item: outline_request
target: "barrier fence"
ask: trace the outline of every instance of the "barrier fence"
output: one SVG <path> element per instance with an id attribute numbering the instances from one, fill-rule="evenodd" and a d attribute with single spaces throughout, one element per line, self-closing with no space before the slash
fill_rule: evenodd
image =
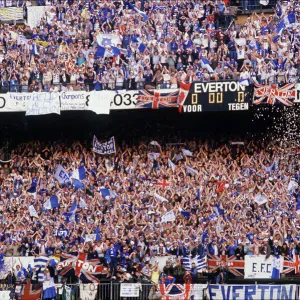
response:
<path id="1" fill-rule="evenodd" d="M 165 285 L 161 284 L 156 285 L 152 284 L 128 283 L 123 283 L 109 282 L 111 283 L 89 284 L 80 284 L 68 285 L 56 284 L 56 300 L 75 300 L 79 299 L 88 300 L 148 300 L 160 299 L 193 300 L 204 300 L 247 299 L 273 300 L 278 299 L 299 300 L 300 285 L 294 284 L 283 284 L 278 282 L 267 284 L 225 284 L 221 285 L 217 284 L 178 284 L 174 283 Z M 42 292 L 41 287 L 36 287 L 32 290 L 32 285 L 28 284 L 14 287 L 15 290 L 9 289 L 0 291 L 0 299 L 5 300 L 12 299 L 11 296 L 18 297 L 17 299 L 28 300 L 39 299 Z"/>

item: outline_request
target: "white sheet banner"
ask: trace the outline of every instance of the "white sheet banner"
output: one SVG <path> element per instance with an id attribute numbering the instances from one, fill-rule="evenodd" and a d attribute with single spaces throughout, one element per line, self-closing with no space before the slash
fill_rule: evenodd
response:
<path id="1" fill-rule="evenodd" d="M 32 97 L 30 98 L 28 102 L 28 106 L 26 112 L 26 116 L 33 115 L 42 115 L 54 113 L 56 114 L 60 114 L 60 106 L 59 93 L 32 93 Z"/>
<path id="2" fill-rule="evenodd" d="M 208 285 L 208 299 L 213 300 L 224 300 L 230 299 L 243 300 L 247 299 L 258 300 L 297 299 L 295 297 L 297 285 Z"/>
<path id="3" fill-rule="evenodd" d="M 11 291 L 0 291 L 0 299 L 3 300 L 10 300 L 11 299 L 10 295 Z"/>
<path id="4" fill-rule="evenodd" d="M 22 20 L 24 17 L 23 12 L 23 8 L 21 7 L 6 7 L 4 8 L 0 8 L 0 19 L 3 23 L 5 21 L 18 20 Z"/>
<path id="5" fill-rule="evenodd" d="M 115 141 L 114 137 L 112 137 L 107 141 L 102 143 L 98 141 L 98 140 L 94 135 L 93 144 L 93 151 L 101 155 L 108 155 L 116 152 Z"/>
<path id="6" fill-rule="evenodd" d="M 120 297 L 139 297 L 140 287 L 141 289 L 141 284 L 137 283 L 121 283 L 120 290 Z"/>
<path id="7" fill-rule="evenodd" d="M 267 278 L 265 279 L 271 278 L 272 274 L 273 264 L 273 256 L 270 256 L 267 260 L 265 255 L 245 255 L 245 261 L 244 278 L 247 279 L 258 279 L 258 278 L 262 279 Z M 282 272 L 283 264 L 283 257 L 281 260 L 281 270 Z"/>
<path id="8" fill-rule="evenodd" d="M 51 7 L 47 6 L 31 6 L 27 7 L 27 25 L 31 27 L 31 28 L 39 26 L 40 24 L 41 19 L 45 16 L 45 12 L 46 12 L 50 11 Z"/>
<path id="9" fill-rule="evenodd" d="M 163 223 L 164 222 L 175 221 L 176 217 L 173 210 L 170 211 L 163 215 L 161 219 Z"/>
<path id="10" fill-rule="evenodd" d="M 83 300 L 96 300 L 97 298 L 97 296 L 98 284 L 91 283 L 89 284 L 80 284 L 80 298 Z"/>

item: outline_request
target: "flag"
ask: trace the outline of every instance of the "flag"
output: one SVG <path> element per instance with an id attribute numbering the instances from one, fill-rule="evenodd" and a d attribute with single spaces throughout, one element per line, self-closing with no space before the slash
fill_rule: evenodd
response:
<path id="1" fill-rule="evenodd" d="M 173 210 L 171 210 L 169 211 L 163 215 L 162 214 L 161 221 L 164 222 L 168 222 L 175 221 L 176 217 Z"/>
<path id="2" fill-rule="evenodd" d="M 112 46 L 111 47 L 112 51 L 114 56 L 118 56 L 121 52 L 119 48 Z"/>
<path id="3" fill-rule="evenodd" d="M 271 278 L 274 279 L 280 279 L 281 263 L 281 257 L 278 255 L 273 257 L 272 268 L 272 273 Z"/>
<path id="4" fill-rule="evenodd" d="M 159 155 L 161 154 L 152 152 L 147 154 L 148 159 L 152 160 L 151 161 L 155 160 L 159 157 L 161 156 Z"/>
<path id="5" fill-rule="evenodd" d="M 288 192 L 290 193 L 294 192 L 294 190 L 298 187 L 298 183 L 294 180 L 291 179 L 289 182 L 288 187 Z"/>
<path id="6" fill-rule="evenodd" d="M 168 157 L 168 164 L 169 168 L 171 168 L 174 173 L 176 166 Z"/>
<path id="7" fill-rule="evenodd" d="M 238 80 L 240 84 L 245 86 L 249 86 L 250 82 L 250 80 L 248 79 L 240 79 Z"/>
<path id="8" fill-rule="evenodd" d="M 201 198 L 201 191 L 200 187 L 197 191 L 197 200 L 200 200 Z"/>
<path id="9" fill-rule="evenodd" d="M 81 166 L 73 172 L 71 177 L 76 179 L 79 180 L 84 180 L 86 178 L 85 167 L 83 166 Z"/>
<path id="10" fill-rule="evenodd" d="M 80 208 L 85 208 L 83 209 L 87 208 L 87 205 L 85 201 L 83 200 L 85 199 L 80 198 L 79 205 Z"/>
<path id="11" fill-rule="evenodd" d="M 100 46 L 98 46 L 97 50 L 94 56 L 96 57 L 94 58 L 100 57 L 104 57 L 105 55 L 106 49 L 104 47 Z"/>
<path id="12" fill-rule="evenodd" d="M 62 300 L 71 300 L 71 288 L 69 287 L 65 284 L 63 285 Z"/>
<path id="13" fill-rule="evenodd" d="M 95 241 L 96 242 L 100 241 L 100 237 L 99 228 L 98 225 L 95 231 L 96 236 Z"/>
<path id="14" fill-rule="evenodd" d="M 175 157 L 176 162 L 177 161 L 183 159 L 183 156 L 181 154 L 177 154 Z"/>
<path id="15" fill-rule="evenodd" d="M 182 153 L 186 156 L 188 156 L 192 157 L 193 155 L 194 154 L 190 151 L 186 149 L 182 149 Z"/>
<path id="16" fill-rule="evenodd" d="M 276 28 L 276 32 L 279 34 L 281 34 L 281 31 L 284 29 L 285 25 L 284 19 L 282 19 L 278 24 Z"/>
<path id="17" fill-rule="evenodd" d="M 44 203 L 43 207 L 48 210 L 53 209 L 59 207 L 58 198 L 55 194 L 54 196 L 52 196 Z"/>
<path id="18" fill-rule="evenodd" d="M 67 218 L 67 220 L 73 219 L 75 218 L 75 214 L 77 209 L 77 202 L 75 198 L 74 197 L 74 201 L 70 210 L 70 212 L 64 213 L 63 213 Z"/>
<path id="19" fill-rule="evenodd" d="M 198 271 L 204 268 L 207 268 L 207 256 L 203 257 L 199 255 L 196 258 L 197 262 L 196 263 L 196 267 L 197 271 Z"/>
<path id="20" fill-rule="evenodd" d="M 280 35 L 276 35 L 275 37 L 274 35 L 273 41 L 274 43 L 278 42 L 279 38 L 280 40 Z"/>
<path id="21" fill-rule="evenodd" d="M 139 95 L 138 93 L 136 107 L 139 108 L 150 108 L 154 109 L 165 108 L 177 107 L 178 105 L 177 103 L 179 91 L 178 90 L 170 92 L 162 92 L 159 90 L 151 90 L 141 89 L 143 90 L 139 90 Z"/>
<path id="22" fill-rule="evenodd" d="M 129 2 L 128 3 L 129 7 L 139 14 L 143 19 L 144 21 L 148 21 L 149 19 L 146 13 L 140 10 L 136 7 L 135 6 L 135 5 Z"/>
<path id="23" fill-rule="evenodd" d="M 180 88 L 178 97 L 179 111 L 180 112 L 182 112 L 183 106 L 187 97 L 188 96 L 191 85 L 191 83 L 188 83 L 180 82 Z"/>
<path id="24" fill-rule="evenodd" d="M 144 52 L 146 48 L 145 44 L 141 43 L 140 43 L 138 47 L 139 52 L 142 53 Z"/>
<path id="25" fill-rule="evenodd" d="M 28 208 L 30 216 L 33 217 L 39 218 L 37 217 L 39 217 L 36 210 L 35 209 L 33 205 L 30 205 Z"/>
<path id="26" fill-rule="evenodd" d="M 258 193 L 255 195 L 254 202 L 256 202 L 259 206 L 268 202 L 268 200 L 266 196 L 260 193 Z"/>
<path id="27" fill-rule="evenodd" d="M 70 178 L 66 170 L 60 165 L 59 165 L 56 170 L 55 173 L 55 177 L 59 182 L 61 184 L 65 184 L 69 182 L 70 182 Z"/>
<path id="28" fill-rule="evenodd" d="M 224 214 L 224 210 L 220 208 L 220 207 L 217 203 L 214 207 L 214 210 L 217 215 L 217 216 L 222 215 Z"/>
<path id="29" fill-rule="evenodd" d="M 121 42 L 120 37 L 116 34 L 98 34 L 98 36 L 96 37 L 98 45 L 103 47 L 112 46 L 117 47 L 115 46 L 121 45 Z"/>
<path id="30" fill-rule="evenodd" d="M 151 145 L 160 147 L 159 143 L 156 141 L 151 141 L 150 144 Z"/>
<path id="31" fill-rule="evenodd" d="M 193 285 L 191 284 L 176 284 L 172 283 L 174 284 L 159 284 L 160 291 L 162 295 L 162 298 L 160 299 L 178 299 L 185 300 L 192 299 L 193 291 Z"/>
<path id="32" fill-rule="evenodd" d="M 194 258 L 188 257 L 190 256 L 182 258 L 182 263 L 185 268 L 185 270 L 191 271 L 192 265 L 192 263 L 195 263 L 196 269 L 198 271 L 204 268 L 207 268 L 206 256 L 204 256 L 204 257 L 199 255 Z"/>
<path id="33" fill-rule="evenodd" d="M 187 257 L 183 257 L 181 261 L 182 261 L 182 265 L 183 265 L 185 270 L 188 271 L 190 271 L 192 266 L 191 265 L 191 259 L 188 255 Z"/>
<path id="34" fill-rule="evenodd" d="M 278 17 L 281 17 L 282 13 L 282 10 L 280 5 L 278 4 L 277 3 L 276 9 L 276 13 Z"/>
<path id="35" fill-rule="evenodd" d="M 43 273 L 46 267 L 49 260 L 49 258 L 44 256 L 34 257 L 34 267 L 37 269 L 41 268 L 40 272 L 38 274 L 38 280 L 39 282 L 43 282 L 44 280 L 44 275 Z"/>
<path id="36" fill-rule="evenodd" d="M 269 0 L 260 0 L 260 4 L 266 6 L 269 4 Z"/>
<path id="37" fill-rule="evenodd" d="M 210 63 L 206 58 L 202 57 L 201 58 L 201 64 L 202 68 L 208 69 L 206 70 L 210 73 L 214 73 L 213 69 L 211 68 Z"/>
<path id="38" fill-rule="evenodd" d="M 100 192 L 103 198 L 106 199 L 106 197 L 111 197 L 111 200 L 114 200 L 116 197 L 117 196 L 115 192 L 107 188 L 100 188 Z"/>
<path id="39" fill-rule="evenodd" d="M 280 34 L 282 30 L 283 30 L 285 26 L 287 27 L 296 22 L 296 17 L 294 12 L 290 13 L 283 18 L 281 20 L 277 26 L 276 29 L 276 31 L 279 35 Z"/>
<path id="40" fill-rule="evenodd" d="M 154 193 L 154 197 L 158 200 L 162 202 L 169 202 L 167 199 L 161 196 L 156 193 Z"/>
<path id="41" fill-rule="evenodd" d="M 191 212 L 186 212 L 188 211 L 181 210 L 181 212 L 180 212 L 183 217 L 188 218 L 191 216 Z"/>
<path id="42" fill-rule="evenodd" d="M 169 184 L 166 179 L 164 179 L 161 181 L 156 182 L 156 185 L 158 185 L 162 187 L 164 189 L 167 187 L 169 187 Z"/>
<path id="43" fill-rule="evenodd" d="M 190 167 L 186 166 L 186 170 L 188 174 L 194 175 L 198 174 L 198 171 L 193 169 Z"/>
<path id="44" fill-rule="evenodd" d="M 75 188 L 75 190 L 81 189 L 84 190 L 85 186 L 83 183 L 76 179 L 73 179 L 73 185 Z"/>
<path id="45" fill-rule="evenodd" d="M 107 141 L 102 143 L 98 141 L 98 140 L 95 135 L 93 139 L 93 151 L 101 155 L 105 155 L 112 154 L 116 152 L 115 140 L 114 136 L 112 137 Z"/>

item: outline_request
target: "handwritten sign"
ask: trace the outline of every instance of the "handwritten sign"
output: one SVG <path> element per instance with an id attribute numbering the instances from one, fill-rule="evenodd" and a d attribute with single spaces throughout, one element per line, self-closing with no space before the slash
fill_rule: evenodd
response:
<path id="1" fill-rule="evenodd" d="M 56 114 L 60 114 L 60 107 L 59 94 L 57 93 L 32 93 L 32 97 L 29 100 L 28 106 L 26 112 L 26 116 L 33 115 L 42 115 L 54 113 Z"/>

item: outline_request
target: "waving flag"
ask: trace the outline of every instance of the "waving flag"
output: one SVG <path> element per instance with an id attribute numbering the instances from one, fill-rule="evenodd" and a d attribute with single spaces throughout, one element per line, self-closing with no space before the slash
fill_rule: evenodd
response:
<path id="1" fill-rule="evenodd" d="M 37 212 L 34 207 L 33 205 L 30 205 L 28 208 L 30 216 L 33 217 L 39 218 L 38 217 L 38 216 Z"/>
<path id="2" fill-rule="evenodd" d="M 75 188 L 75 190 L 81 189 L 84 190 L 85 186 L 82 182 L 76 179 L 73 179 L 73 184 Z"/>
<path id="3" fill-rule="evenodd" d="M 282 273 L 285 274 L 294 275 L 300 272 L 300 259 L 299 255 L 295 255 L 294 254 L 293 259 L 290 259 L 284 258 L 283 265 L 283 269 Z"/>
<path id="4" fill-rule="evenodd" d="M 257 105 L 260 104 L 272 104 L 270 105 L 279 104 L 283 104 L 287 106 L 292 106 L 295 99 L 296 91 L 294 87 L 295 85 L 296 84 L 292 83 L 287 84 L 280 88 L 275 85 L 263 85 L 259 84 L 256 82 L 254 82 L 255 87 L 254 92 L 254 97 L 253 104 Z"/>
<path id="5" fill-rule="evenodd" d="M 201 191 L 200 187 L 197 191 L 197 200 L 200 200 L 201 198 Z"/>
<path id="6" fill-rule="evenodd" d="M 83 200 L 85 199 L 80 198 L 79 205 L 80 208 L 85 208 L 83 209 L 87 208 L 87 205 L 85 201 Z"/>
<path id="7" fill-rule="evenodd" d="M 192 157 L 193 155 L 194 154 L 190 151 L 186 149 L 182 149 L 182 153 L 186 156 Z"/>
<path id="8" fill-rule="evenodd" d="M 169 185 L 169 184 L 166 179 L 164 179 L 161 181 L 156 182 L 156 185 L 160 186 L 164 189 L 170 186 Z"/>
<path id="9" fill-rule="evenodd" d="M 198 171 L 191 168 L 192 167 L 186 166 L 186 170 L 188 174 L 194 175 L 198 174 Z"/>
<path id="10" fill-rule="evenodd" d="M 179 108 L 179 112 L 182 112 L 183 106 L 188 95 L 191 85 L 191 83 L 188 83 L 180 82 L 180 87 L 178 99 Z"/>
<path id="11" fill-rule="evenodd" d="M 67 218 L 67 220 L 70 220 L 75 218 L 75 216 L 77 208 L 77 202 L 75 198 L 71 208 L 69 212 L 65 213 L 63 213 Z"/>
<path id="12" fill-rule="evenodd" d="M 136 107 L 143 108 L 150 108 L 154 109 L 165 108 L 177 107 L 178 106 L 177 102 L 178 96 L 178 90 L 177 90 L 173 92 L 163 92 L 155 90 L 153 91 L 144 89 L 139 91 L 139 95 L 137 97 L 137 102 Z"/>
<path id="13" fill-rule="evenodd" d="M 121 45 L 121 41 L 118 35 L 114 34 L 98 34 L 98 36 L 96 37 L 98 45 L 104 47 L 110 46 L 114 46 Z"/>
<path id="14" fill-rule="evenodd" d="M 249 86 L 250 82 L 250 79 L 240 79 L 237 81 L 239 81 L 241 85 L 248 86 Z"/>
<path id="15" fill-rule="evenodd" d="M 54 175 L 57 180 L 58 180 L 60 184 L 66 184 L 70 182 L 70 178 L 66 170 L 60 165 L 56 168 L 55 175 Z"/>
<path id="16" fill-rule="evenodd" d="M 201 60 L 201 64 L 202 68 L 208 69 L 206 70 L 210 73 L 214 73 L 214 70 L 211 68 L 210 63 L 206 58 L 202 57 Z"/>
<path id="17" fill-rule="evenodd" d="M 167 199 L 161 196 L 156 193 L 154 193 L 154 197 L 158 200 L 162 202 L 169 202 Z"/>
<path id="18" fill-rule="evenodd" d="M 34 259 L 34 267 L 37 269 L 41 268 L 41 270 L 38 274 L 38 280 L 39 282 L 43 282 L 44 280 L 44 275 L 43 273 L 46 267 L 49 260 L 49 258 L 44 256 L 40 256 L 35 258 Z"/>
<path id="19" fill-rule="evenodd" d="M 48 210 L 53 209 L 59 207 L 58 198 L 55 194 L 54 196 L 52 196 L 44 203 L 43 207 Z"/>
<path id="20" fill-rule="evenodd" d="M 168 165 L 172 170 L 174 173 L 176 166 L 168 157 Z"/>
<path id="21" fill-rule="evenodd" d="M 272 272 L 271 278 L 274 279 L 280 279 L 281 265 L 281 256 L 279 255 L 273 257 Z"/>
<path id="22" fill-rule="evenodd" d="M 192 265 L 192 263 L 195 263 L 196 269 L 198 271 L 204 268 L 207 268 L 207 261 L 206 263 L 207 258 L 206 256 L 202 256 L 198 255 L 197 257 L 191 258 L 190 256 L 184 257 L 182 259 L 182 263 L 185 268 L 185 270 L 191 271 Z"/>
<path id="23" fill-rule="evenodd" d="M 244 275 L 244 270 L 245 264 L 244 260 L 237 260 L 236 256 L 235 255 L 228 257 L 227 255 L 223 255 L 219 256 L 209 254 L 207 258 L 207 265 L 211 268 L 212 272 L 216 271 L 220 266 L 224 264 L 224 265 L 228 266 L 230 272 L 236 276 L 241 277 L 245 276 Z"/>
<path id="24" fill-rule="evenodd" d="M 289 27 L 290 25 L 295 23 L 296 21 L 296 17 L 294 12 L 290 13 L 283 18 L 278 24 L 276 28 L 276 32 L 279 34 L 285 27 Z"/>
<path id="25" fill-rule="evenodd" d="M 84 166 L 80 166 L 79 168 L 74 171 L 71 177 L 76 179 L 79 180 L 84 180 L 86 177 L 85 168 Z"/>
<path id="26" fill-rule="evenodd" d="M 100 188 L 100 192 L 103 198 L 106 199 L 106 197 L 111 197 L 111 200 L 114 200 L 116 197 L 117 196 L 116 193 L 111 190 L 107 188 Z"/>
<path id="27" fill-rule="evenodd" d="M 149 19 L 146 13 L 140 10 L 133 4 L 129 2 L 128 3 L 129 7 L 139 14 L 143 19 L 145 21 L 149 20 Z"/>
<path id="28" fill-rule="evenodd" d="M 148 159 L 152 160 L 150 161 L 156 160 L 159 156 L 160 158 L 160 154 L 158 153 L 152 152 L 147 154 Z"/>

